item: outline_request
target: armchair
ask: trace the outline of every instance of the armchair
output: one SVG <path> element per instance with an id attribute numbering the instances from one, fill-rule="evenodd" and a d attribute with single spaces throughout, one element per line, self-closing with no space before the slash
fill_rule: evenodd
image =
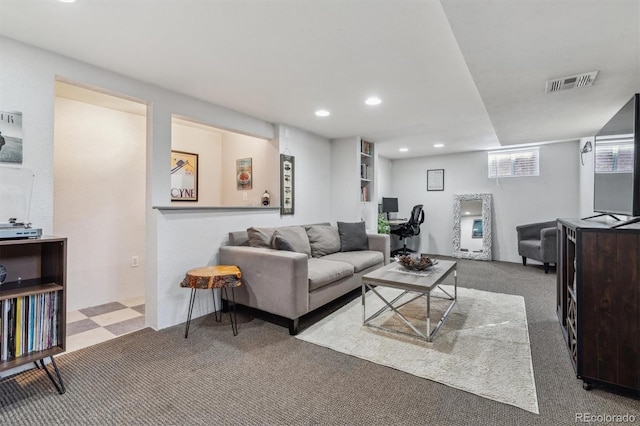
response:
<path id="1" fill-rule="evenodd" d="M 523 265 L 526 266 L 527 257 L 543 263 L 545 273 L 548 273 L 550 263 L 557 264 L 557 228 L 556 221 L 543 222 L 521 225 L 516 227 L 518 244 L 518 253 L 522 258 Z"/>

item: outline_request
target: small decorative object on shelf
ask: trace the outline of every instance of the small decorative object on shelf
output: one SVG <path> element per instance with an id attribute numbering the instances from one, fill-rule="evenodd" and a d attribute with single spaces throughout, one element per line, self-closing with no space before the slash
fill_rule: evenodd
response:
<path id="1" fill-rule="evenodd" d="M 0 266 L 0 285 L 3 284 L 6 279 L 7 275 L 7 270 L 5 266 L 1 265 Z"/>
<path id="2" fill-rule="evenodd" d="M 269 206 L 270 204 L 270 195 L 268 191 L 269 190 L 265 190 L 264 194 L 263 194 L 261 199 L 263 207 L 264 206 Z"/>

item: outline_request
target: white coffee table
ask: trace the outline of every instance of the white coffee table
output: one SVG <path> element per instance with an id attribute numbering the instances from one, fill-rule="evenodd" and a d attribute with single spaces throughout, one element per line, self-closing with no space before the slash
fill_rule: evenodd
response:
<path id="1" fill-rule="evenodd" d="M 391 263 L 367 274 L 362 277 L 362 290 L 363 324 L 375 328 L 420 338 L 430 342 L 444 322 L 457 300 L 457 262 L 448 260 L 438 260 L 436 264 L 423 272 L 409 271 L 396 262 Z M 423 296 L 426 296 L 426 330 L 421 330 L 398 311 L 403 306 Z M 437 288 L 443 292 L 451 302 L 434 328 L 431 327 L 431 294 Z M 372 322 L 376 318 L 388 311 L 392 311 L 396 314 L 412 329 L 414 333 L 408 333 L 381 326 Z M 366 316 L 366 309 L 365 294 L 368 289 L 385 303 L 383 307 L 369 317 Z M 375 287 L 388 287 L 404 290 L 401 294 L 389 302 L 377 291 Z M 443 289 L 440 285 L 452 272 L 454 279 L 453 296 Z M 400 303 L 397 302 L 408 293 L 415 293 L 414 297 Z"/>

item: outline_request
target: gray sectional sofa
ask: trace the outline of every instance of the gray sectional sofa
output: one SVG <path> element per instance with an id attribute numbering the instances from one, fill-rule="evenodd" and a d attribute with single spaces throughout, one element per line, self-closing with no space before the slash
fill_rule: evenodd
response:
<path id="1" fill-rule="evenodd" d="M 326 223 L 321 224 L 267 228 L 255 228 L 229 233 L 229 245 L 220 248 L 219 263 L 239 266 L 242 273 L 243 285 L 235 289 L 235 302 L 239 304 L 280 316 L 289 320 L 289 333 L 297 335 L 300 317 L 361 286 L 361 277 L 367 273 L 389 263 L 389 235 L 367 234 L 363 223 L 338 223 L 336 227 Z"/>

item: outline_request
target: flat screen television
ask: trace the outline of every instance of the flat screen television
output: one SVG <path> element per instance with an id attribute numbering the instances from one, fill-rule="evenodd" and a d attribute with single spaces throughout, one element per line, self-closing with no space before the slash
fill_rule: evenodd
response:
<path id="1" fill-rule="evenodd" d="M 604 126 L 595 136 L 594 175 L 594 212 L 611 215 L 640 216 L 640 94 L 635 94 Z"/>
<path id="2" fill-rule="evenodd" d="M 382 212 L 385 213 L 394 213 L 398 212 L 398 199 L 396 198 L 387 198 L 383 197 L 382 200 Z"/>

